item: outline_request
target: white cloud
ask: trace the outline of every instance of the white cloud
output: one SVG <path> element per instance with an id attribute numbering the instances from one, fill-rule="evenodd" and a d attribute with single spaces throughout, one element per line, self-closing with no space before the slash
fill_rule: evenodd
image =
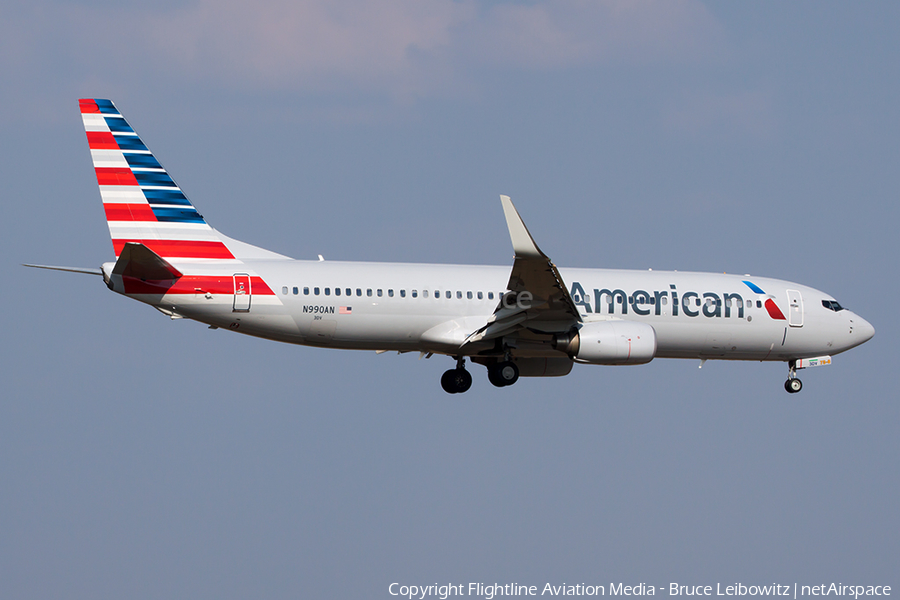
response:
<path id="1" fill-rule="evenodd" d="M 278 88 L 311 89 L 348 84 L 366 89 L 389 88 L 415 76 L 413 62 L 414 53 L 430 54 L 453 43 L 451 29 L 474 16 L 471 5 L 451 2 L 423 2 L 416 0 L 394 0 L 387 2 L 272 1 L 258 4 L 235 0 L 221 1 L 202 0 L 189 8 L 160 18 L 157 27 L 161 36 L 155 39 L 157 50 L 176 60 L 181 57 L 185 70 L 230 83 L 247 82 Z"/>
<path id="2" fill-rule="evenodd" d="M 716 53 L 722 38 L 720 27 L 698 0 L 672 0 L 662 3 L 645 0 L 557 0 L 550 2 L 485 4 L 471 0 L 261 0 L 197 0 L 179 5 L 46 3 L 30 4 L 4 15 L 0 35 L 6 41 L 0 62 L 6 73 L 53 73 L 78 82 L 105 81 L 118 86 L 152 82 L 171 84 L 194 80 L 234 89 L 259 88 L 293 93 L 362 91 L 397 98 L 437 95 L 470 83 L 469 73 L 474 69 L 549 69 L 605 63 L 622 64 L 705 61 Z"/>
<path id="3" fill-rule="evenodd" d="M 677 62 L 707 60 L 721 43 L 721 29 L 702 4 L 692 0 L 678 0 L 670 2 L 655 2 L 647 0 L 558 0 L 551 2 L 527 5 L 513 4 L 498 4 L 480 19 L 471 23 L 476 45 L 486 60 L 526 68 L 547 68 L 596 63 L 632 64 L 646 62 Z"/>

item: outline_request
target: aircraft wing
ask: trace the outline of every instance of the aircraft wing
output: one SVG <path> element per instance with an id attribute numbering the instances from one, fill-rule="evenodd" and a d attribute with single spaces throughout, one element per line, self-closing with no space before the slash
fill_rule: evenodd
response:
<path id="1" fill-rule="evenodd" d="M 521 333 L 525 330 L 539 334 L 565 333 L 581 321 L 580 315 L 556 266 L 538 247 L 508 196 L 500 196 L 515 254 L 515 258 L 508 285 L 508 291 L 503 297 L 485 326 L 474 332 L 467 338 L 466 343 L 473 343 Z"/>

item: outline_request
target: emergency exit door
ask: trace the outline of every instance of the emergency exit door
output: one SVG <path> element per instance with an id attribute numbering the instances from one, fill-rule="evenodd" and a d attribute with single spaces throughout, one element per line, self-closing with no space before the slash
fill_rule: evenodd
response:
<path id="1" fill-rule="evenodd" d="M 249 312 L 251 304 L 251 289 L 250 276 L 247 274 L 234 274 L 233 278 L 234 282 L 234 291 L 233 312 Z"/>

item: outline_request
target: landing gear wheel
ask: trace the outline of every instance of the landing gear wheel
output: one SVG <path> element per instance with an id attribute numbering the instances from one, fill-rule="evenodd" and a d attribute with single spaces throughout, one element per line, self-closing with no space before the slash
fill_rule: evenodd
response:
<path id="1" fill-rule="evenodd" d="M 463 368 L 447 370 L 442 376 L 441 381 L 441 385 L 445 392 L 452 394 L 457 393 L 464 393 L 470 389 L 472 382 L 472 377 L 470 373 Z"/>
<path id="2" fill-rule="evenodd" d="M 800 379 L 794 378 L 790 378 L 784 383 L 785 390 L 789 393 L 796 393 L 802 390 L 802 383 Z"/>
<path id="3" fill-rule="evenodd" d="M 488 378 L 490 383 L 496 387 L 503 387 L 505 384 L 500 377 L 496 364 L 488 367 Z"/>
<path id="4" fill-rule="evenodd" d="M 444 372 L 441 378 L 441 386 L 444 391 L 451 394 L 456 393 L 455 385 L 453 380 L 455 371 L 455 368 Z"/>
<path id="5" fill-rule="evenodd" d="M 502 387 L 511 385 L 515 383 L 519 376 L 519 371 L 517 366 L 511 361 L 506 361 L 495 364 L 488 368 L 488 377 L 490 382 L 497 387 Z"/>

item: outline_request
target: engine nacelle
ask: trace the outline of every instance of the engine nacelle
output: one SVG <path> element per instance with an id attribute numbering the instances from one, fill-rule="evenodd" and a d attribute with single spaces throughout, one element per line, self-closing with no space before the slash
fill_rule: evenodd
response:
<path id="1" fill-rule="evenodd" d="M 577 362 L 593 364 L 617 365 L 626 364 L 642 364 L 650 362 L 654 358 L 657 348 L 657 340 L 655 330 L 648 324 L 630 321 L 611 320 L 584 324 L 576 333 L 565 336 L 560 336 L 554 342 L 555 348 L 566 353 Z"/>

